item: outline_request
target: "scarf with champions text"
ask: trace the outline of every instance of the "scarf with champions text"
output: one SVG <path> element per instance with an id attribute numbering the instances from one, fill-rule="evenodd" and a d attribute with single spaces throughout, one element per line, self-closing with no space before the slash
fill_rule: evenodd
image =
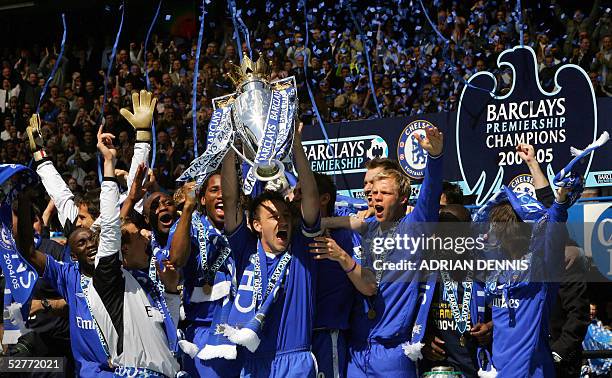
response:
<path id="1" fill-rule="evenodd" d="M 231 342 L 245 347 L 253 354 L 259 346 L 266 317 L 277 301 L 279 294 L 284 287 L 285 281 L 289 271 L 289 267 L 292 257 L 290 252 L 291 246 L 281 255 L 275 268 L 268 278 L 266 255 L 260 241 L 258 241 L 257 252 L 250 256 L 249 263 L 242 276 L 236 298 L 229 309 L 225 308 L 228 312 L 230 323 L 219 324 L 215 333 L 222 333 Z M 253 284 L 248 283 L 252 279 Z"/>
<path id="2" fill-rule="evenodd" d="M 185 292 L 185 296 L 189 296 L 189 302 L 194 303 L 222 301 L 220 307 L 215 308 L 210 329 L 217 330 L 219 326 L 226 323 L 232 306 L 236 284 L 233 279 L 235 270 L 230 256 L 231 252 L 227 238 L 217 229 L 213 225 L 207 217 L 196 211 L 192 216 L 192 229 L 191 234 L 195 236 L 198 244 L 199 262 L 201 267 L 200 273 L 205 284 L 211 281 L 210 294 L 203 293 L 202 287 L 194 287 L 191 293 Z M 179 341 L 179 345 L 183 351 L 193 358 L 197 357 L 203 360 L 208 360 L 216 358 L 236 359 L 237 355 L 236 345 L 220 332 L 209 332 L 204 347 L 200 350 L 195 344 L 185 340 Z M 220 270 L 222 266 L 227 267 L 227 271 Z M 176 227 L 173 226 L 170 232 L 174 233 Z"/>
<path id="3" fill-rule="evenodd" d="M 5 296 L 4 303 L 6 312 L 10 315 L 4 319 L 5 327 L 4 344 L 16 343 L 18 337 L 29 332 L 25 322 L 29 316 L 30 301 L 35 284 L 38 278 L 37 272 L 22 255 L 17 248 L 12 229 L 12 203 L 23 189 L 36 185 L 39 180 L 37 175 L 31 170 L 23 165 L 13 164 L 0 164 L 0 184 L 1 188 L 0 195 L 0 250 L 0 264 L 5 280 Z M 35 240 L 36 248 L 40 245 L 41 237 L 35 234 Z"/>

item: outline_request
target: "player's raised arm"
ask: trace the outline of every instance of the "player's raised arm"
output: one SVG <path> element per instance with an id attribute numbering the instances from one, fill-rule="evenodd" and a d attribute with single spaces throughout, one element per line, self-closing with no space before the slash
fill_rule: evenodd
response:
<path id="1" fill-rule="evenodd" d="M 40 116 L 37 114 L 33 114 L 29 122 L 29 126 L 25 129 L 29 140 L 29 148 L 33 156 L 35 162 L 37 174 L 40 176 L 43 186 L 53 201 L 58 212 L 59 220 L 67 235 L 73 229 L 78 217 L 78 209 L 74 202 L 74 196 L 54 166 L 47 154 L 42 137 Z"/>
<path id="2" fill-rule="evenodd" d="M 104 159 L 103 168 L 103 181 L 101 186 L 100 201 L 100 225 L 101 229 L 100 238 L 96 260 L 96 266 L 100 260 L 119 253 L 121 246 L 121 239 L 119 211 L 119 193 L 118 186 L 115 175 L 115 165 L 117 152 L 111 140 L 115 137 L 109 133 L 102 133 L 103 126 L 101 126 L 98 132 L 98 142 L 97 147 Z"/>
<path id="3" fill-rule="evenodd" d="M 34 240 L 34 234 L 32 218 L 32 211 L 31 204 L 33 200 L 31 190 L 25 190 L 19 193 L 17 211 L 17 232 L 15 236 L 15 240 L 18 251 L 22 254 L 23 257 L 31 263 L 40 275 L 43 275 L 46 265 L 46 255 L 43 253 L 35 249 Z"/>
<path id="4" fill-rule="evenodd" d="M 535 150 L 533 146 L 529 144 L 519 144 L 516 146 L 516 150 L 519 156 L 527 166 L 533 179 L 533 184 L 536 190 L 544 188 L 550 186 L 547 178 L 541 169 L 540 165 L 536 159 L 536 155 Z"/>
<path id="5" fill-rule="evenodd" d="M 442 190 L 442 157 L 444 140 L 443 135 L 436 127 L 430 127 L 426 129 L 425 136 L 416 135 L 415 137 L 421 146 L 429 155 L 427 160 L 426 171 L 417 202 L 413 212 L 409 214 L 415 222 L 432 222 L 438 220 L 439 205 L 439 201 Z"/>
<path id="6" fill-rule="evenodd" d="M 120 114 L 133 126 L 136 131 L 136 142 L 134 146 L 134 154 L 131 163 L 127 179 L 127 186 L 130 187 L 135 179 L 139 165 L 143 163 L 147 164 L 151 148 L 152 135 L 151 126 L 156 103 L 157 99 L 149 92 L 141 89 L 140 94 L 136 93 L 132 93 L 132 101 L 134 113 L 132 113 L 126 108 L 120 109 Z M 142 214 L 142 200 L 134 204 L 134 209 Z"/>
<path id="7" fill-rule="evenodd" d="M 195 189 L 195 182 L 189 182 L 184 185 L 185 200 L 182 212 L 177 225 L 171 244 L 169 260 L 171 265 L 177 268 L 183 267 L 186 263 L 191 252 L 191 236 L 192 216 L 197 204 Z"/>
<path id="8" fill-rule="evenodd" d="M 301 137 L 301 126 L 295 133 L 293 145 L 293 152 L 296 165 L 296 168 L 301 185 L 302 194 L 301 207 L 301 214 L 306 226 L 311 226 L 315 225 L 319 217 L 319 195 L 315 179 L 303 149 Z"/>
<path id="9" fill-rule="evenodd" d="M 223 160 L 221 176 L 223 192 L 222 192 L 224 215 L 224 226 L 225 230 L 228 235 L 235 231 L 242 222 L 243 220 L 243 210 L 240 205 L 240 187 L 238 181 L 234 151 L 230 149 Z"/>

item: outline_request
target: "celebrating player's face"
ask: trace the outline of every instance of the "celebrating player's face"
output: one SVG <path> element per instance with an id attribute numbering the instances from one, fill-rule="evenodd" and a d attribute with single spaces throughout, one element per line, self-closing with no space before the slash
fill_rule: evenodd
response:
<path id="1" fill-rule="evenodd" d="M 208 182 L 204 196 L 202 200 L 206 209 L 206 213 L 210 219 L 218 229 L 222 229 L 224 221 L 224 214 L 222 198 L 221 179 L 221 175 L 212 175 Z"/>
<path id="2" fill-rule="evenodd" d="M 148 266 L 148 256 L 146 251 L 149 241 L 149 239 L 142 230 L 141 230 L 133 223 L 129 223 L 122 227 L 122 248 L 123 266 L 127 269 L 142 269 Z"/>
<path id="3" fill-rule="evenodd" d="M 72 233 L 68 241 L 72 256 L 72 258 L 77 260 L 81 266 L 89 266 L 93 267 L 95 261 L 95 257 L 97 253 L 97 242 L 95 236 L 91 230 L 87 228 L 79 228 Z"/>
<path id="4" fill-rule="evenodd" d="M 378 168 L 368 169 L 366 172 L 364 179 L 364 193 L 366 197 L 368 204 L 369 207 L 372 207 L 374 204 L 372 200 L 372 196 L 371 193 L 373 184 L 373 180 L 375 176 L 379 173 L 383 171 L 383 167 L 376 167 Z"/>
<path id="5" fill-rule="evenodd" d="M 266 251 L 276 254 L 283 252 L 288 248 L 291 237 L 292 228 L 291 223 L 291 213 L 287 204 L 279 200 L 266 200 L 257 209 L 256 213 L 258 218 L 253 220 L 253 226 L 256 232 L 260 234 L 262 245 Z"/>
<path id="6" fill-rule="evenodd" d="M 384 178 L 374 181 L 372 188 L 371 195 L 377 221 L 384 222 L 392 221 L 403 214 L 402 202 L 400 201 L 397 182 L 390 178 Z"/>
<path id="7" fill-rule="evenodd" d="M 177 209 L 175 204 L 172 198 L 164 194 L 162 195 L 151 204 L 151 212 L 155 214 L 157 229 L 160 233 L 167 234 L 172 226 L 176 217 L 176 213 Z"/>
<path id="8" fill-rule="evenodd" d="M 81 204 L 78 209 L 78 215 L 77 219 L 76 224 L 77 227 L 81 227 L 90 228 L 94 222 L 95 221 L 89 212 L 88 209 L 87 205 L 83 204 Z"/>

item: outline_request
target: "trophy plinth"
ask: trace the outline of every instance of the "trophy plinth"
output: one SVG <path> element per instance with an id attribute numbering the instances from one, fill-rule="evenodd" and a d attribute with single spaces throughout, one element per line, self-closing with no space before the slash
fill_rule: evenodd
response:
<path id="1" fill-rule="evenodd" d="M 280 177 L 284 174 L 285 169 L 283 163 L 278 160 L 274 159 L 268 163 L 255 163 L 253 166 L 254 170 L 254 174 L 257 179 L 261 181 L 269 181 L 274 180 Z"/>

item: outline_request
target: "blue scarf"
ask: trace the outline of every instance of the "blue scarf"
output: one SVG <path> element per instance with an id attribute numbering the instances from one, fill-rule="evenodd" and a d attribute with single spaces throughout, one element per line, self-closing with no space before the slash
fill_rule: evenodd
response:
<path id="1" fill-rule="evenodd" d="M 578 149 L 574 147 L 570 147 L 571 155 L 575 157 L 562 169 L 556 174 L 553 180 L 555 186 L 560 187 L 569 188 L 568 201 L 572 204 L 578 200 L 582 191 L 582 181 L 580 177 L 584 172 L 576 172 L 575 165 L 580 162 L 583 163 L 588 155 L 592 153 L 596 149 L 608 142 L 609 138 L 608 132 L 606 131 L 595 141 L 582 150 Z"/>
<path id="2" fill-rule="evenodd" d="M 421 282 L 419 286 L 419 299 L 417 316 L 412 331 L 410 340 L 401 345 L 405 355 L 409 357 L 411 360 L 416 361 L 423 358 L 421 350 L 424 345 L 421 340 L 424 338 L 427 324 L 427 320 L 429 315 L 429 310 L 431 305 L 436 284 L 437 274 L 433 272 L 429 274 L 426 282 Z"/>
<path id="3" fill-rule="evenodd" d="M 216 358 L 236 359 L 237 355 L 236 346 L 223 333 L 218 331 L 220 326 L 227 323 L 236 289 L 235 284 L 232 279 L 235 275 L 235 270 L 230 256 L 231 252 L 229 242 L 225 236 L 213 226 L 207 217 L 202 217 L 198 212 L 194 212 L 192 220 L 193 229 L 191 234 L 197 236 L 198 248 L 202 269 L 205 264 L 208 272 L 214 272 L 214 277 L 203 277 L 208 284 L 212 280 L 212 289 L 214 293 L 216 287 L 224 287 L 228 281 L 233 283 L 231 291 L 224 296 L 221 308 L 216 308 L 205 345 L 196 356 L 204 361 Z M 230 274 L 220 271 L 220 266 L 226 266 Z M 206 257 L 206 264 L 202 263 Z M 220 300 L 213 297 L 214 301 Z"/>
<path id="4" fill-rule="evenodd" d="M 152 281 L 155 282 L 158 288 L 162 293 L 166 289 L 158 276 L 156 267 L 159 267 L 159 269 L 164 269 L 163 261 L 169 259 L 170 243 L 177 226 L 178 220 L 172 225 L 169 231 L 167 241 L 165 246 L 161 246 L 161 245 L 157 240 L 156 234 L 154 230 L 151 231 L 151 243 L 152 255 L 149 264 L 149 270 L 148 274 Z"/>
<path id="5" fill-rule="evenodd" d="M 7 325 L 9 329 L 18 329 L 22 332 L 26 331 L 25 322 L 29 315 L 30 300 L 38 275 L 36 271 L 17 249 L 12 230 L 12 202 L 23 188 L 34 186 L 38 183 L 38 176 L 31 170 L 23 165 L 7 164 L 0 164 L 0 185 L 2 186 L 0 206 L 0 254 L 0 265 L 5 278 L 5 292 L 9 291 L 11 293 L 5 296 L 5 308 L 9 310 L 10 319 Z"/>
<path id="6" fill-rule="evenodd" d="M 419 297 L 421 300 L 416 320 L 413 329 L 410 341 L 402 344 L 402 348 L 405 355 L 415 361 L 423 358 L 421 350 L 424 345 L 422 341 L 426 333 L 427 322 L 432 301 L 438 273 L 436 272 L 431 272 L 426 282 L 420 284 L 419 289 Z M 472 327 L 478 323 L 484 323 L 485 317 L 485 291 L 483 283 L 476 280 L 472 280 L 472 298 L 470 302 L 470 312 Z M 478 352 L 480 355 L 480 349 L 487 349 L 479 345 Z"/>
<path id="7" fill-rule="evenodd" d="M 272 275 L 268 278 L 266 255 L 260 242 L 258 242 L 257 253 L 250 257 L 250 262 L 243 273 L 237 294 L 238 298 L 234 302 L 229 314 L 229 322 L 218 327 L 217 331 L 222 332 L 231 342 L 246 347 L 252 354 L 256 351 L 260 343 L 264 322 L 284 285 L 291 259 L 290 249 L 282 254 Z M 253 276 L 253 286 L 249 283 Z"/>

